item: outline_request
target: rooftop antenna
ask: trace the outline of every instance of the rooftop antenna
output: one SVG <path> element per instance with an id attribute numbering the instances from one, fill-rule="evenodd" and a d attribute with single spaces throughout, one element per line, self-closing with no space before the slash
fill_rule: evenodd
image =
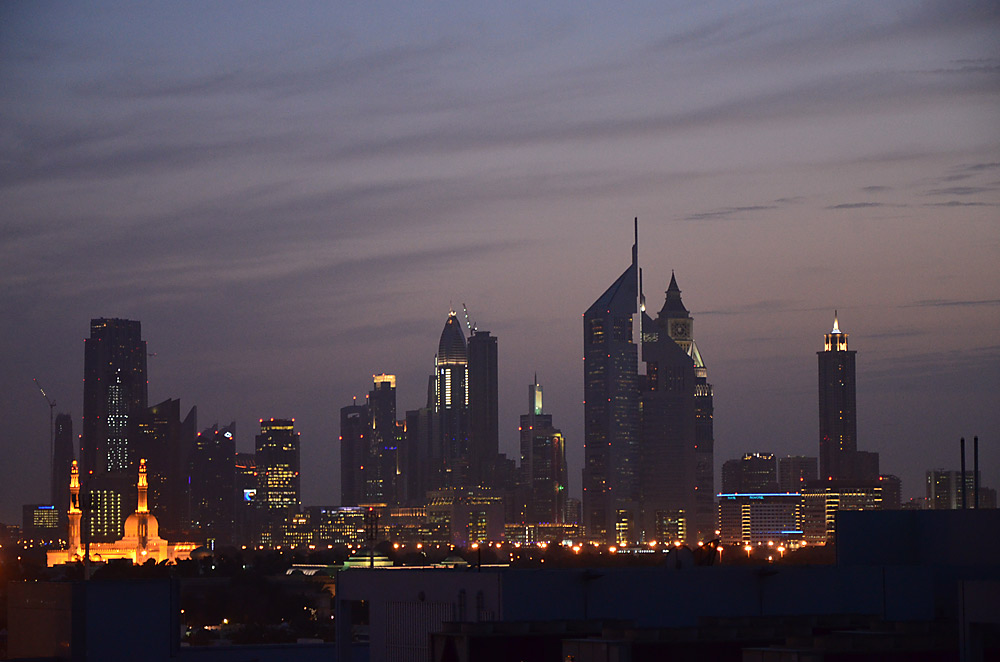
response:
<path id="1" fill-rule="evenodd" d="M 56 406 L 56 402 L 48 396 L 41 385 L 35 377 L 33 380 L 45 400 L 49 406 L 50 410 L 50 451 L 49 456 L 50 490 L 50 494 L 54 491 L 54 486 L 52 482 L 55 476 L 51 476 L 54 459 L 54 409 Z"/>

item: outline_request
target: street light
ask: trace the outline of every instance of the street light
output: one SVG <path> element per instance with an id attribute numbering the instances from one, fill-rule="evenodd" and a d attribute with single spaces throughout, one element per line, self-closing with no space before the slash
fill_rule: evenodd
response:
<path id="1" fill-rule="evenodd" d="M 751 557 L 752 547 L 749 543 L 744 548 L 744 549 L 747 553 L 748 559 Z"/>

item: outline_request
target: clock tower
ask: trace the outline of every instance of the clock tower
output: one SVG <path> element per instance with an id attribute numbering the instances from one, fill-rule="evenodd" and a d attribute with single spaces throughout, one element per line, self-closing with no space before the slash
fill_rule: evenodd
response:
<path id="1" fill-rule="evenodd" d="M 695 357 L 697 350 L 694 344 L 693 335 L 693 320 L 682 302 L 681 293 L 676 281 L 675 276 L 672 272 L 670 283 L 666 292 L 665 302 L 659 313 L 659 319 L 664 321 L 668 336 L 688 354 L 696 359 L 696 366 L 701 363 L 699 357 Z"/>

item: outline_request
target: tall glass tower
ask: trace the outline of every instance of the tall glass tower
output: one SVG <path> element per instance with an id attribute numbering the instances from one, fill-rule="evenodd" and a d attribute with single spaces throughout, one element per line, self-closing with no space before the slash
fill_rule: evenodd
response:
<path id="1" fill-rule="evenodd" d="M 616 281 L 601 295 L 583 315 L 584 336 L 585 462 L 583 473 L 583 517 L 588 537 L 612 544 L 622 544 L 634 539 L 639 497 L 638 467 L 639 453 L 639 387 L 640 339 L 636 333 L 640 302 L 640 273 L 637 262 L 637 236 L 632 252 L 632 262 Z"/>
<path id="2" fill-rule="evenodd" d="M 83 446 L 81 456 L 84 481 L 92 474 L 126 471 L 139 459 L 133 456 L 134 435 L 140 415 L 147 409 L 146 343 L 141 339 L 141 326 L 139 321 L 101 318 L 91 320 L 90 337 L 85 341 Z"/>
<path id="3" fill-rule="evenodd" d="M 819 436 L 819 448 L 820 480 L 857 478 L 856 460 L 857 440 L 855 362 L 856 352 L 848 349 L 848 334 L 841 332 L 836 312 L 832 332 L 825 334 L 824 349 L 818 352 Z"/>

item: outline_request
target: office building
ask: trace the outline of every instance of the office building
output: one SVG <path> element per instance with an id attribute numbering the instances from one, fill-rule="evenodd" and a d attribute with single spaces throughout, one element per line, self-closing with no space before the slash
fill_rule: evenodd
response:
<path id="1" fill-rule="evenodd" d="M 877 477 L 882 487 L 882 510 L 901 510 L 901 482 L 900 478 L 894 475 L 885 474 Z"/>
<path id="2" fill-rule="evenodd" d="M 754 546 L 771 543 L 777 546 L 798 546 L 804 538 L 802 497 L 797 493 L 722 493 L 718 497 L 720 541 L 725 545 Z"/>
<path id="3" fill-rule="evenodd" d="M 955 470 L 934 469 L 926 471 L 926 490 L 927 508 L 935 510 L 951 510 L 963 508 L 963 484 L 961 471 Z M 980 481 L 980 507 L 989 507 L 988 503 L 984 503 L 983 494 L 986 489 L 981 485 L 981 481 L 976 480 L 977 476 L 974 471 L 966 471 L 964 484 L 965 496 L 965 509 L 977 508 L 975 493 L 976 483 Z"/>
<path id="4" fill-rule="evenodd" d="M 260 434 L 256 436 L 255 457 L 258 483 L 255 497 L 259 519 L 257 544 L 268 548 L 278 543 L 281 525 L 289 515 L 299 511 L 301 504 L 300 475 L 300 452 L 299 433 L 294 430 L 294 419 L 278 419 L 260 420 Z"/>
<path id="5" fill-rule="evenodd" d="M 234 459 L 234 485 L 235 491 L 234 500 L 235 504 L 234 523 L 234 545 L 252 545 L 254 540 L 254 534 L 257 529 L 256 507 L 257 477 L 255 457 L 253 453 L 242 453 L 236 452 Z"/>
<path id="6" fill-rule="evenodd" d="M 373 376 L 373 388 L 368 395 L 369 433 L 367 439 L 367 458 L 363 472 L 364 490 L 365 495 L 363 503 L 374 504 L 395 504 L 399 502 L 398 491 L 399 474 L 398 459 L 399 444 L 397 431 L 396 410 L 396 379 L 394 375 L 381 374 Z"/>
<path id="7" fill-rule="evenodd" d="M 774 455 L 770 453 L 746 453 L 741 459 L 725 461 L 722 468 L 722 493 L 768 493 L 778 491 L 777 466 Z"/>
<path id="8" fill-rule="evenodd" d="M 66 532 L 61 526 L 59 509 L 55 505 L 49 504 L 30 504 L 22 506 L 22 540 L 37 542 L 53 542 L 66 538 Z M 67 503 L 63 507 L 63 511 L 67 510 L 69 502 L 67 497 Z"/>
<path id="9" fill-rule="evenodd" d="M 713 459 L 714 453 L 713 392 L 701 354 L 694 340 L 693 319 L 683 303 L 676 279 L 672 276 L 663 305 L 655 320 L 646 315 L 642 292 L 636 231 L 631 264 L 584 314 L 585 465 L 583 475 L 583 520 L 589 538 L 613 544 L 627 544 L 654 537 L 658 529 L 684 530 L 685 539 L 701 540 L 714 535 L 716 518 Z"/>
<path id="10" fill-rule="evenodd" d="M 85 492 L 93 494 L 90 533 L 95 541 L 110 542 L 122 537 L 125 513 L 121 504 L 134 501 L 134 481 L 128 473 L 134 472 L 138 423 L 147 406 L 146 342 L 142 340 L 140 321 L 100 318 L 91 320 L 90 337 L 85 340 L 83 423 L 82 447 L 80 455 Z"/>
<path id="11" fill-rule="evenodd" d="M 367 404 L 358 405 L 356 397 L 353 404 L 340 409 L 340 438 L 341 484 L 341 504 L 345 506 L 356 506 L 365 502 L 365 475 L 370 431 L 369 412 Z"/>
<path id="12" fill-rule="evenodd" d="M 803 487 L 801 492 L 803 508 L 803 537 L 808 544 L 823 544 L 835 542 L 838 513 L 842 511 L 869 510 L 882 510 L 882 484 L 878 481 L 864 483 L 857 481 L 818 480 Z"/>
<path id="13" fill-rule="evenodd" d="M 435 361 L 435 371 L 433 379 L 433 405 L 439 427 L 438 445 L 440 450 L 433 455 L 433 459 L 440 458 L 439 463 L 432 472 L 433 487 L 456 487 L 468 485 L 470 481 L 469 414 L 468 352 L 464 333 L 456 313 L 451 310 L 441 335 Z"/>
<path id="14" fill-rule="evenodd" d="M 640 298 L 637 233 L 631 263 L 612 285 L 583 314 L 584 353 L 584 408 L 585 452 L 582 489 L 583 524 L 590 539 L 611 544 L 625 544 L 636 538 L 636 521 L 639 511 L 639 359 L 640 342 L 636 342 Z"/>
<path id="15" fill-rule="evenodd" d="M 235 466 L 235 421 L 220 429 L 216 424 L 197 435 L 191 456 L 190 469 L 191 482 L 192 526 L 210 549 L 234 543 L 234 521 L 236 509 Z"/>
<path id="16" fill-rule="evenodd" d="M 122 319 L 102 319 L 91 319 L 90 336 L 85 342 L 84 409 L 82 448 L 82 468 L 85 478 L 93 474 L 128 470 L 136 461 L 131 446 L 138 419 L 147 407 L 146 343 L 141 339 L 141 322 Z"/>
<path id="17" fill-rule="evenodd" d="M 498 388 L 498 352 L 497 339 L 488 332 L 473 328 L 467 344 L 468 356 L 469 407 L 469 445 L 470 485 L 485 487 L 496 487 L 494 472 L 499 451 Z"/>
<path id="18" fill-rule="evenodd" d="M 522 504 L 520 521 L 529 524 L 565 524 L 567 493 L 568 489 L 565 454 L 565 441 L 560 431 L 553 426 L 551 415 L 543 412 L 543 390 L 536 377 L 533 384 L 529 385 L 528 392 L 529 413 L 520 416 L 519 428 L 521 459 L 519 500 Z"/>
<path id="19" fill-rule="evenodd" d="M 778 459 L 778 492 L 797 492 L 807 483 L 818 479 L 818 461 L 817 457 L 799 456 L 788 456 Z"/>
<path id="20" fill-rule="evenodd" d="M 181 419 L 181 405 L 179 399 L 167 399 L 148 408 L 140 419 L 137 446 L 139 456 L 147 460 L 148 501 L 150 510 L 157 516 L 162 535 L 168 539 L 189 539 L 192 528 L 191 459 L 197 435 L 197 407 L 192 407 L 185 417 Z"/>
<path id="21" fill-rule="evenodd" d="M 714 435 L 712 386 L 707 382 L 707 370 L 694 338 L 693 320 L 683 303 L 676 278 L 672 275 L 664 303 L 655 320 L 643 313 L 642 351 L 647 373 L 639 378 L 641 390 L 640 481 L 643 538 L 652 540 L 658 531 L 684 531 L 684 541 L 694 542 L 713 538 L 717 517 L 713 476 Z M 680 522 L 678 529 L 664 522 Z"/>

